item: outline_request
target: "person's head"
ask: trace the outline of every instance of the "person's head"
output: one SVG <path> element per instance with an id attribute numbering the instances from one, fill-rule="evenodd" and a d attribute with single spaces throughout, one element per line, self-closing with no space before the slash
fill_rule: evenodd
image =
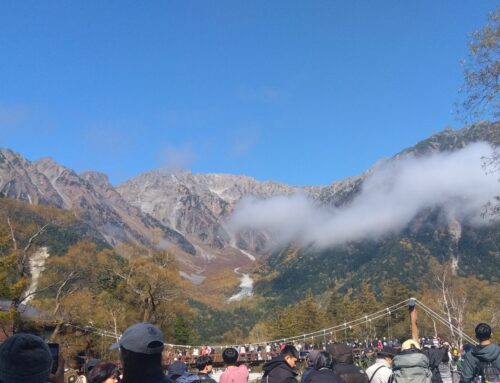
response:
<path id="1" fill-rule="evenodd" d="M 84 371 L 86 375 L 89 375 L 94 367 L 100 362 L 98 359 L 93 358 L 84 363 Z"/>
<path id="2" fill-rule="evenodd" d="M 409 339 L 404 342 L 403 342 L 401 347 L 401 351 L 406 352 L 418 352 L 421 350 L 420 345 L 416 340 L 412 339 Z"/>
<path id="3" fill-rule="evenodd" d="M 29 334 L 18 333 L 10 337 L 0 345 L 0 381 L 3 383 L 43 383 L 47 381 L 51 372 L 52 362 L 52 358 L 47 344 L 39 337 Z"/>
<path id="4" fill-rule="evenodd" d="M 332 355 L 334 364 L 353 364 L 354 360 L 352 352 L 352 347 L 344 343 L 333 343 L 328 346 L 327 351 Z"/>
<path id="5" fill-rule="evenodd" d="M 491 338 L 491 332 L 492 332 L 491 328 L 488 324 L 484 323 L 480 323 L 476 326 L 475 331 L 475 335 L 476 337 L 480 342 L 488 340 Z"/>
<path id="6" fill-rule="evenodd" d="M 120 348 L 120 357 L 123 363 L 123 382 L 125 383 L 136 380 L 144 376 L 144 371 L 151 372 L 161 370 L 161 357 L 164 346 L 162 332 L 156 327 L 149 323 L 139 323 L 131 326 L 124 331 L 118 342 L 112 345 L 112 349 Z"/>
<path id="7" fill-rule="evenodd" d="M 392 347 L 384 346 L 381 350 L 377 352 L 377 357 L 382 358 L 389 364 L 392 365 L 394 357 L 398 354 L 398 350 Z"/>
<path id="8" fill-rule="evenodd" d="M 307 355 L 307 360 L 309 364 L 309 365 L 314 366 L 316 359 L 320 352 L 319 350 L 311 350 Z"/>
<path id="9" fill-rule="evenodd" d="M 325 351 L 320 351 L 322 352 L 319 352 L 315 360 L 314 365 L 315 370 L 319 370 L 325 368 L 331 369 L 333 365 L 333 358 L 331 354 Z"/>
<path id="10" fill-rule="evenodd" d="M 118 366 L 112 363 L 104 362 L 98 362 L 92 369 L 88 377 L 88 383 L 115 383 L 120 382 L 120 372 Z"/>
<path id="11" fill-rule="evenodd" d="M 235 365 L 238 359 L 238 351 L 234 348 L 231 347 L 229 348 L 224 349 L 222 356 L 225 364 L 230 365 Z"/>
<path id="12" fill-rule="evenodd" d="M 175 381 L 182 375 L 187 371 L 187 366 L 184 362 L 178 361 L 176 361 L 169 365 L 167 375 L 171 380 Z"/>
<path id="13" fill-rule="evenodd" d="M 285 361 L 291 368 L 295 368 L 299 357 L 298 351 L 296 349 L 293 345 L 285 345 L 281 351 L 280 355 L 281 354 Z"/>
<path id="14" fill-rule="evenodd" d="M 207 355 L 203 355 L 196 359 L 196 368 L 198 369 L 200 373 L 204 373 L 208 374 L 212 371 L 213 367 L 213 361 L 211 357 Z"/>

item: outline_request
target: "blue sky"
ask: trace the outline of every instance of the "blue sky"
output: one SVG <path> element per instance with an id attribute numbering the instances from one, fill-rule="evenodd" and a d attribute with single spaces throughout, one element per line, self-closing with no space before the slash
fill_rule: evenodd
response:
<path id="1" fill-rule="evenodd" d="M 320 185 L 360 173 L 376 162 L 449 126 L 460 127 L 452 111 L 463 78 L 460 60 L 466 57 L 468 34 L 482 26 L 498 1 L 358 1 L 354 0 L 336 1 L 238 1 L 33 1 L 0 1 L 0 146 L 13 149 L 32 160 L 47 156 L 77 171 L 96 170 L 107 173 L 114 184 L 145 171 L 167 166 L 188 168 L 195 172 L 219 172 L 250 175 L 260 180 L 270 179 L 297 185 Z"/>

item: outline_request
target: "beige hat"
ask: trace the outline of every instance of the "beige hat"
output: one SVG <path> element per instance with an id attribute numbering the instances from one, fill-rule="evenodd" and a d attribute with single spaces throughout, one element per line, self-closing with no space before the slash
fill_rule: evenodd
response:
<path id="1" fill-rule="evenodd" d="M 401 351 L 402 350 L 408 350 L 412 348 L 414 348 L 420 350 L 421 348 L 419 342 L 413 339 L 409 339 L 402 343 Z"/>

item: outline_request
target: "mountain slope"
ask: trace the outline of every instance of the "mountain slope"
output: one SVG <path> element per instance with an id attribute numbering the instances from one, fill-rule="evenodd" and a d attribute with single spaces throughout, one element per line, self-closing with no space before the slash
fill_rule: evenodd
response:
<path id="1" fill-rule="evenodd" d="M 179 246 L 188 253 L 195 254 L 195 249 L 183 236 L 133 207 L 127 204 L 109 183 L 106 176 L 98 173 L 86 173 L 79 175 L 73 171 L 58 164 L 50 158 L 45 158 L 32 162 L 27 160 L 20 155 L 8 149 L 0 149 L 0 192 L 3 196 L 17 199 L 34 204 L 39 204 L 72 210 L 86 222 L 100 232 L 109 244 L 114 245 L 121 242 L 134 242 L 146 245 L 152 245 L 154 230 L 160 231 L 163 239 Z"/>
<path id="2" fill-rule="evenodd" d="M 265 198 L 276 195 L 285 195 L 290 194 L 301 189 L 273 182 L 259 182 L 249 177 L 220 174 L 195 174 L 185 171 L 155 171 L 142 174 L 118 186 L 117 189 L 127 202 L 154 217 L 165 224 L 170 225 L 187 236 L 199 241 L 211 247 L 219 249 L 236 243 L 244 249 L 258 252 L 264 248 L 265 234 L 254 233 L 254 236 L 261 237 L 260 241 L 247 238 L 232 238 L 230 233 L 225 226 L 225 221 L 229 218 L 236 203 L 246 196 L 254 195 L 260 198 Z"/>
<path id="3" fill-rule="evenodd" d="M 363 281 L 369 281 L 378 289 L 386 279 L 397 278 L 413 289 L 419 285 L 427 272 L 430 259 L 434 258 L 441 262 L 450 262 L 458 275 L 473 275 L 496 282 L 500 281 L 500 223 L 489 223 L 485 220 L 482 225 L 441 206 L 421 210 L 401 231 L 388 233 L 376 239 L 362 239 L 324 248 L 292 246 L 275 252 L 265 260 L 255 275 L 257 282 L 254 290 L 259 294 L 274 299 L 283 304 L 290 303 L 308 289 L 320 294 L 335 281 L 344 291 L 352 287 L 356 288 Z M 446 129 L 378 164 L 362 175 L 323 189 L 319 197 L 322 203 L 338 207 L 347 206 L 362 192 L 365 179 L 382 164 L 395 163 L 412 158 L 426 157 L 432 154 L 457 151 L 474 142 L 485 141 L 498 147 L 500 143 L 500 124 L 481 123 L 455 131 Z"/>
<path id="4" fill-rule="evenodd" d="M 317 275 L 330 275 L 337 279 L 359 281 L 372 270 L 377 270 L 378 279 L 387 274 L 399 274 L 402 269 L 423 270 L 430 254 L 442 260 L 450 259 L 454 261 L 458 272 L 482 274 L 478 261 L 493 266 L 498 259 L 498 249 L 494 246 L 499 228 L 476 228 L 458 217 L 443 214 L 438 206 L 422 211 L 399 233 L 392 233 L 376 241 L 357 241 L 333 248 L 320 250 L 311 247 L 276 250 L 277 241 L 273 233 L 263 228 L 247 230 L 234 234 L 228 226 L 228 221 L 238 203 L 249 196 L 261 200 L 300 193 L 307 196 L 320 211 L 347 207 L 359 196 L 368 177 L 381 166 L 444 151 L 454 151 L 476 141 L 486 141 L 496 146 L 500 145 L 500 123 L 480 123 L 455 131 L 448 129 L 426 139 L 388 159 L 382 160 L 364 173 L 323 187 L 295 187 L 270 181 L 261 182 L 246 176 L 219 174 L 193 174 L 187 171 L 172 172 L 159 170 L 141 174 L 115 187 L 111 185 L 105 175 L 93 172 L 78 174 L 48 158 L 31 161 L 8 149 L 0 149 L 0 195 L 34 203 L 72 210 L 112 246 L 122 242 L 134 242 L 149 246 L 173 247 L 178 250 L 182 271 L 203 289 L 211 280 L 210 276 L 227 273 L 238 267 L 245 271 L 263 264 L 262 273 L 256 286 L 257 291 L 268 294 L 277 289 L 284 289 L 296 283 L 313 286 Z M 387 273 L 382 272 L 379 263 L 387 265 Z M 479 249 L 481 253 L 477 255 L 473 249 Z M 490 278 L 498 278 L 493 271 Z M 312 267 L 311 262 L 320 265 Z"/>

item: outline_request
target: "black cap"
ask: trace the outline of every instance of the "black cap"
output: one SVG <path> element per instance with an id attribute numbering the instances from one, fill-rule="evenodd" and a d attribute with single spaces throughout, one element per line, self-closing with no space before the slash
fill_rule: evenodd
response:
<path id="1" fill-rule="evenodd" d="M 381 350 L 377 352 L 377 356 L 388 357 L 393 357 L 398 354 L 398 350 L 396 348 L 392 347 L 384 346 Z"/>

